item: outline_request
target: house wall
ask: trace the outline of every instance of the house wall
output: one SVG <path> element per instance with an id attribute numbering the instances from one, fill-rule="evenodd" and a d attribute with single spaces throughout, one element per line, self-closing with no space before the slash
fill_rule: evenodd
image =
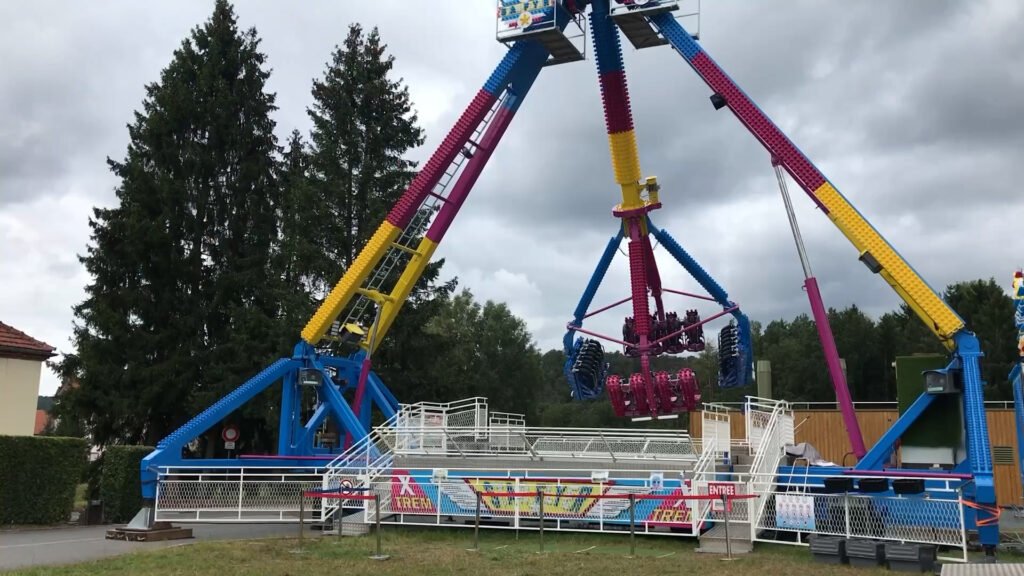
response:
<path id="1" fill-rule="evenodd" d="M 41 361 L 5 358 L 0 358 L 0 435 L 25 435 L 30 436 L 34 434 L 35 419 L 42 365 Z"/>

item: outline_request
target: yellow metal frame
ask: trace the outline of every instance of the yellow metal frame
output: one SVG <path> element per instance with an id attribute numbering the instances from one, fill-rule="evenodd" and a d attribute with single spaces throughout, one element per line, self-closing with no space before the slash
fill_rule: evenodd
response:
<path id="1" fill-rule="evenodd" d="M 351 299 L 400 234 L 401 230 L 386 220 L 380 226 L 339 281 L 328 295 L 302 331 L 302 338 L 311 345 L 316 345 L 321 340 L 344 307 Z"/>
<path id="2" fill-rule="evenodd" d="M 828 209 L 828 216 L 861 253 L 869 253 L 883 269 L 879 273 L 943 343 L 950 350 L 954 349 L 953 336 L 964 327 L 963 321 L 947 303 L 943 301 L 892 247 L 828 181 L 814 191 L 814 196 Z"/>

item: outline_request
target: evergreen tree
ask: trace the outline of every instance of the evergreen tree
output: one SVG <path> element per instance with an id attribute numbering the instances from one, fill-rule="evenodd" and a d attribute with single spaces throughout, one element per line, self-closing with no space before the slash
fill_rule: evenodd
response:
<path id="1" fill-rule="evenodd" d="M 324 217 L 326 212 L 317 209 L 320 201 L 316 194 L 310 178 L 310 157 L 301 134 L 296 130 L 291 133 L 280 167 L 278 179 L 283 197 L 278 217 L 280 229 L 280 235 L 275 265 L 287 290 L 284 300 L 284 315 L 291 330 L 292 341 L 315 310 L 315 295 L 322 294 L 328 290 L 327 278 L 334 276 L 338 271 L 328 268 L 323 255 L 325 251 L 324 238 L 320 231 L 325 229 Z"/>
<path id="2" fill-rule="evenodd" d="M 434 382 L 430 389 L 432 396 L 423 400 L 448 401 L 475 396 L 487 396 L 491 410 L 523 413 L 531 423 L 535 420 L 543 382 L 541 357 L 523 320 L 512 314 L 505 304 L 490 301 L 480 304 L 465 288 L 461 293 L 450 299 L 423 329 L 434 337 L 434 353 L 422 370 Z"/>
<path id="3" fill-rule="evenodd" d="M 348 267 L 415 175 L 414 163 L 405 159 L 403 155 L 423 142 L 422 130 L 418 126 L 407 87 L 389 77 L 393 67 L 394 57 L 387 54 L 376 27 L 365 35 L 360 25 L 352 24 L 342 46 L 336 47 L 322 79 L 314 80 L 312 92 L 315 102 L 308 112 L 313 124 L 310 148 L 310 182 L 317 201 L 311 204 L 313 227 L 319 235 L 319 252 L 310 269 L 319 276 L 319 287 L 325 289 L 334 284 L 340 272 Z"/>
<path id="4" fill-rule="evenodd" d="M 255 30 L 240 31 L 232 6 L 225 0 L 217 0 L 212 17 L 184 40 L 158 81 L 147 86 L 143 109 L 129 127 L 130 143 L 124 161 L 107 160 L 119 182 L 116 207 L 95 209 L 91 220 L 92 244 L 81 260 L 92 277 L 85 301 L 75 307 L 76 323 L 74 339 L 78 353 L 61 364 L 62 375 L 81 384 L 71 397 L 99 443 L 119 441 L 153 443 L 263 367 L 270 358 L 279 354 L 281 285 L 270 258 L 277 236 L 278 186 L 275 177 L 274 96 L 264 91 L 268 73 Z"/>
<path id="5" fill-rule="evenodd" d="M 314 80 L 312 89 L 313 103 L 308 112 L 313 124 L 308 145 L 293 135 L 287 159 L 289 208 L 294 210 L 294 233 L 285 233 L 286 239 L 301 234 L 307 239 L 293 246 L 302 282 L 313 301 L 321 299 L 350 265 L 415 175 L 415 164 L 404 157 L 424 140 L 407 88 L 400 79 L 391 79 L 394 63 L 375 28 L 366 33 L 360 25 L 353 24 L 341 46 L 335 47 L 322 78 Z M 440 340 L 422 328 L 445 306 L 457 281 L 438 282 L 443 259 L 429 264 L 414 288 L 374 358 L 374 368 L 400 401 L 452 400 L 443 394 L 443 384 L 426 377 L 426 367 L 435 361 Z M 396 266 L 391 281 L 402 271 Z"/>

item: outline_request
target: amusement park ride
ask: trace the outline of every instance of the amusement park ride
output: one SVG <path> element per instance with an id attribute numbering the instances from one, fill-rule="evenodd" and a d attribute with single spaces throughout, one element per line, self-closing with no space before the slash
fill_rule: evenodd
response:
<path id="1" fill-rule="evenodd" d="M 867 473 L 886 470 L 897 441 L 939 396 L 953 394 L 963 399 L 965 453 L 949 472 L 969 475 L 980 539 L 989 549 L 998 543 L 993 473 L 979 367 L 980 343 L 956 314 L 816 167 L 716 63 L 682 24 L 678 0 L 501 0 L 498 7 L 498 39 L 509 47 L 499 64 L 303 330 L 291 356 L 280 359 L 164 439 L 142 463 L 143 494 L 151 500 L 155 496 L 158 466 L 182 465 L 185 445 L 274 383 L 282 383 L 279 445 L 275 465 L 300 465 L 332 459 L 344 446 L 319 446 L 316 433 L 329 416 L 349 439 L 367 436 L 374 407 L 389 419 L 400 408 L 397 400 L 371 368 L 371 360 L 540 73 L 547 66 L 586 59 L 569 31 L 577 30 L 585 37 L 588 19 L 616 184 L 621 190 L 621 202 L 612 209 L 617 231 L 607 244 L 575 310 L 564 337 L 566 377 L 574 399 L 597 399 L 606 390 L 617 415 L 634 418 L 664 418 L 695 409 L 699 403 L 696 375 L 687 369 L 671 375 L 652 366 L 657 356 L 704 350 L 703 325 L 729 314 L 731 319 L 718 336 L 720 387 L 743 387 L 753 382 L 753 362 L 749 321 L 726 292 L 666 230 L 656 227 L 651 217 L 665 199 L 657 179 L 642 174 L 622 58 L 619 31 L 638 49 L 669 44 L 709 87 L 713 110 L 728 109 L 766 149 L 777 176 L 805 274 L 805 283 L 857 462 L 853 469 Z M 786 184 L 787 173 L 855 247 L 859 261 L 885 280 L 950 351 L 948 367 L 925 374 L 920 396 L 872 448 L 864 448 L 821 300 L 792 212 Z M 626 239 L 630 278 L 629 297 L 592 311 L 592 301 L 622 241 Z M 708 292 L 708 297 L 664 287 L 653 253 L 652 237 Z M 627 302 L 631 305 L 620 339 L 599 335 L 582 327 L 585 319 Z M 600 339 L 613 342 L 638 361 L 640 371 L 627 377 L 609 373 Z M 715 302 L 722 310 L 702 319 L 696 310 L 672 311 L 665 300 L 667 295 L 695 297 Z M 359 346 L 348 357 L 333 353 L 345 341 Z M 204 466 L 237 465 L 240 459 L 200 461 Z M 304 418 L 304 397 L 316 398 L 310 418 Z M 1018 299 L 1018 323 L 1022 322 L 1023 300 Z"/>
<path id="2" fill-rule="evenodd" d="M 1014 319 L 1017 330 L 1017 338 L 1018 359 L 1011 371 L 1008 378 L 1011 383 L 1014 397 L 1015 416 L 1018 451 L 1018 466 L 1022 485 L 1024 485 L 1024 270 L 1017 270 L 1014 275 L 1012 285 L 1012 296 L 1015 308 L 1015 315 Z"/>

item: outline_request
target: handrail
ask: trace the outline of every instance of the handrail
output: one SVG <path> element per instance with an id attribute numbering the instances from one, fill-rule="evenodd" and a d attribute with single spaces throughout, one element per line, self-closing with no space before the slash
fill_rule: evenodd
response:
<path id="1" fill-rule="evenodd" d="M 767 492 L 763 484 L 771 485 L 772 480 L 763 481 L 759 480 L 766 474 L 776 471 L 782 456 L 781 417 L 788 407 L 787 402 L 777 401 L 773 409 L 767 424 L 763 429 L 759 444 L 750 468 L 750 478 L 749 485 L 752 492 L 759 495 L 751 517 L 751 536 L 754 536 L 761 517 L 768 501 Z M 771 454 L 772 460 L 768 459 Z"/>

